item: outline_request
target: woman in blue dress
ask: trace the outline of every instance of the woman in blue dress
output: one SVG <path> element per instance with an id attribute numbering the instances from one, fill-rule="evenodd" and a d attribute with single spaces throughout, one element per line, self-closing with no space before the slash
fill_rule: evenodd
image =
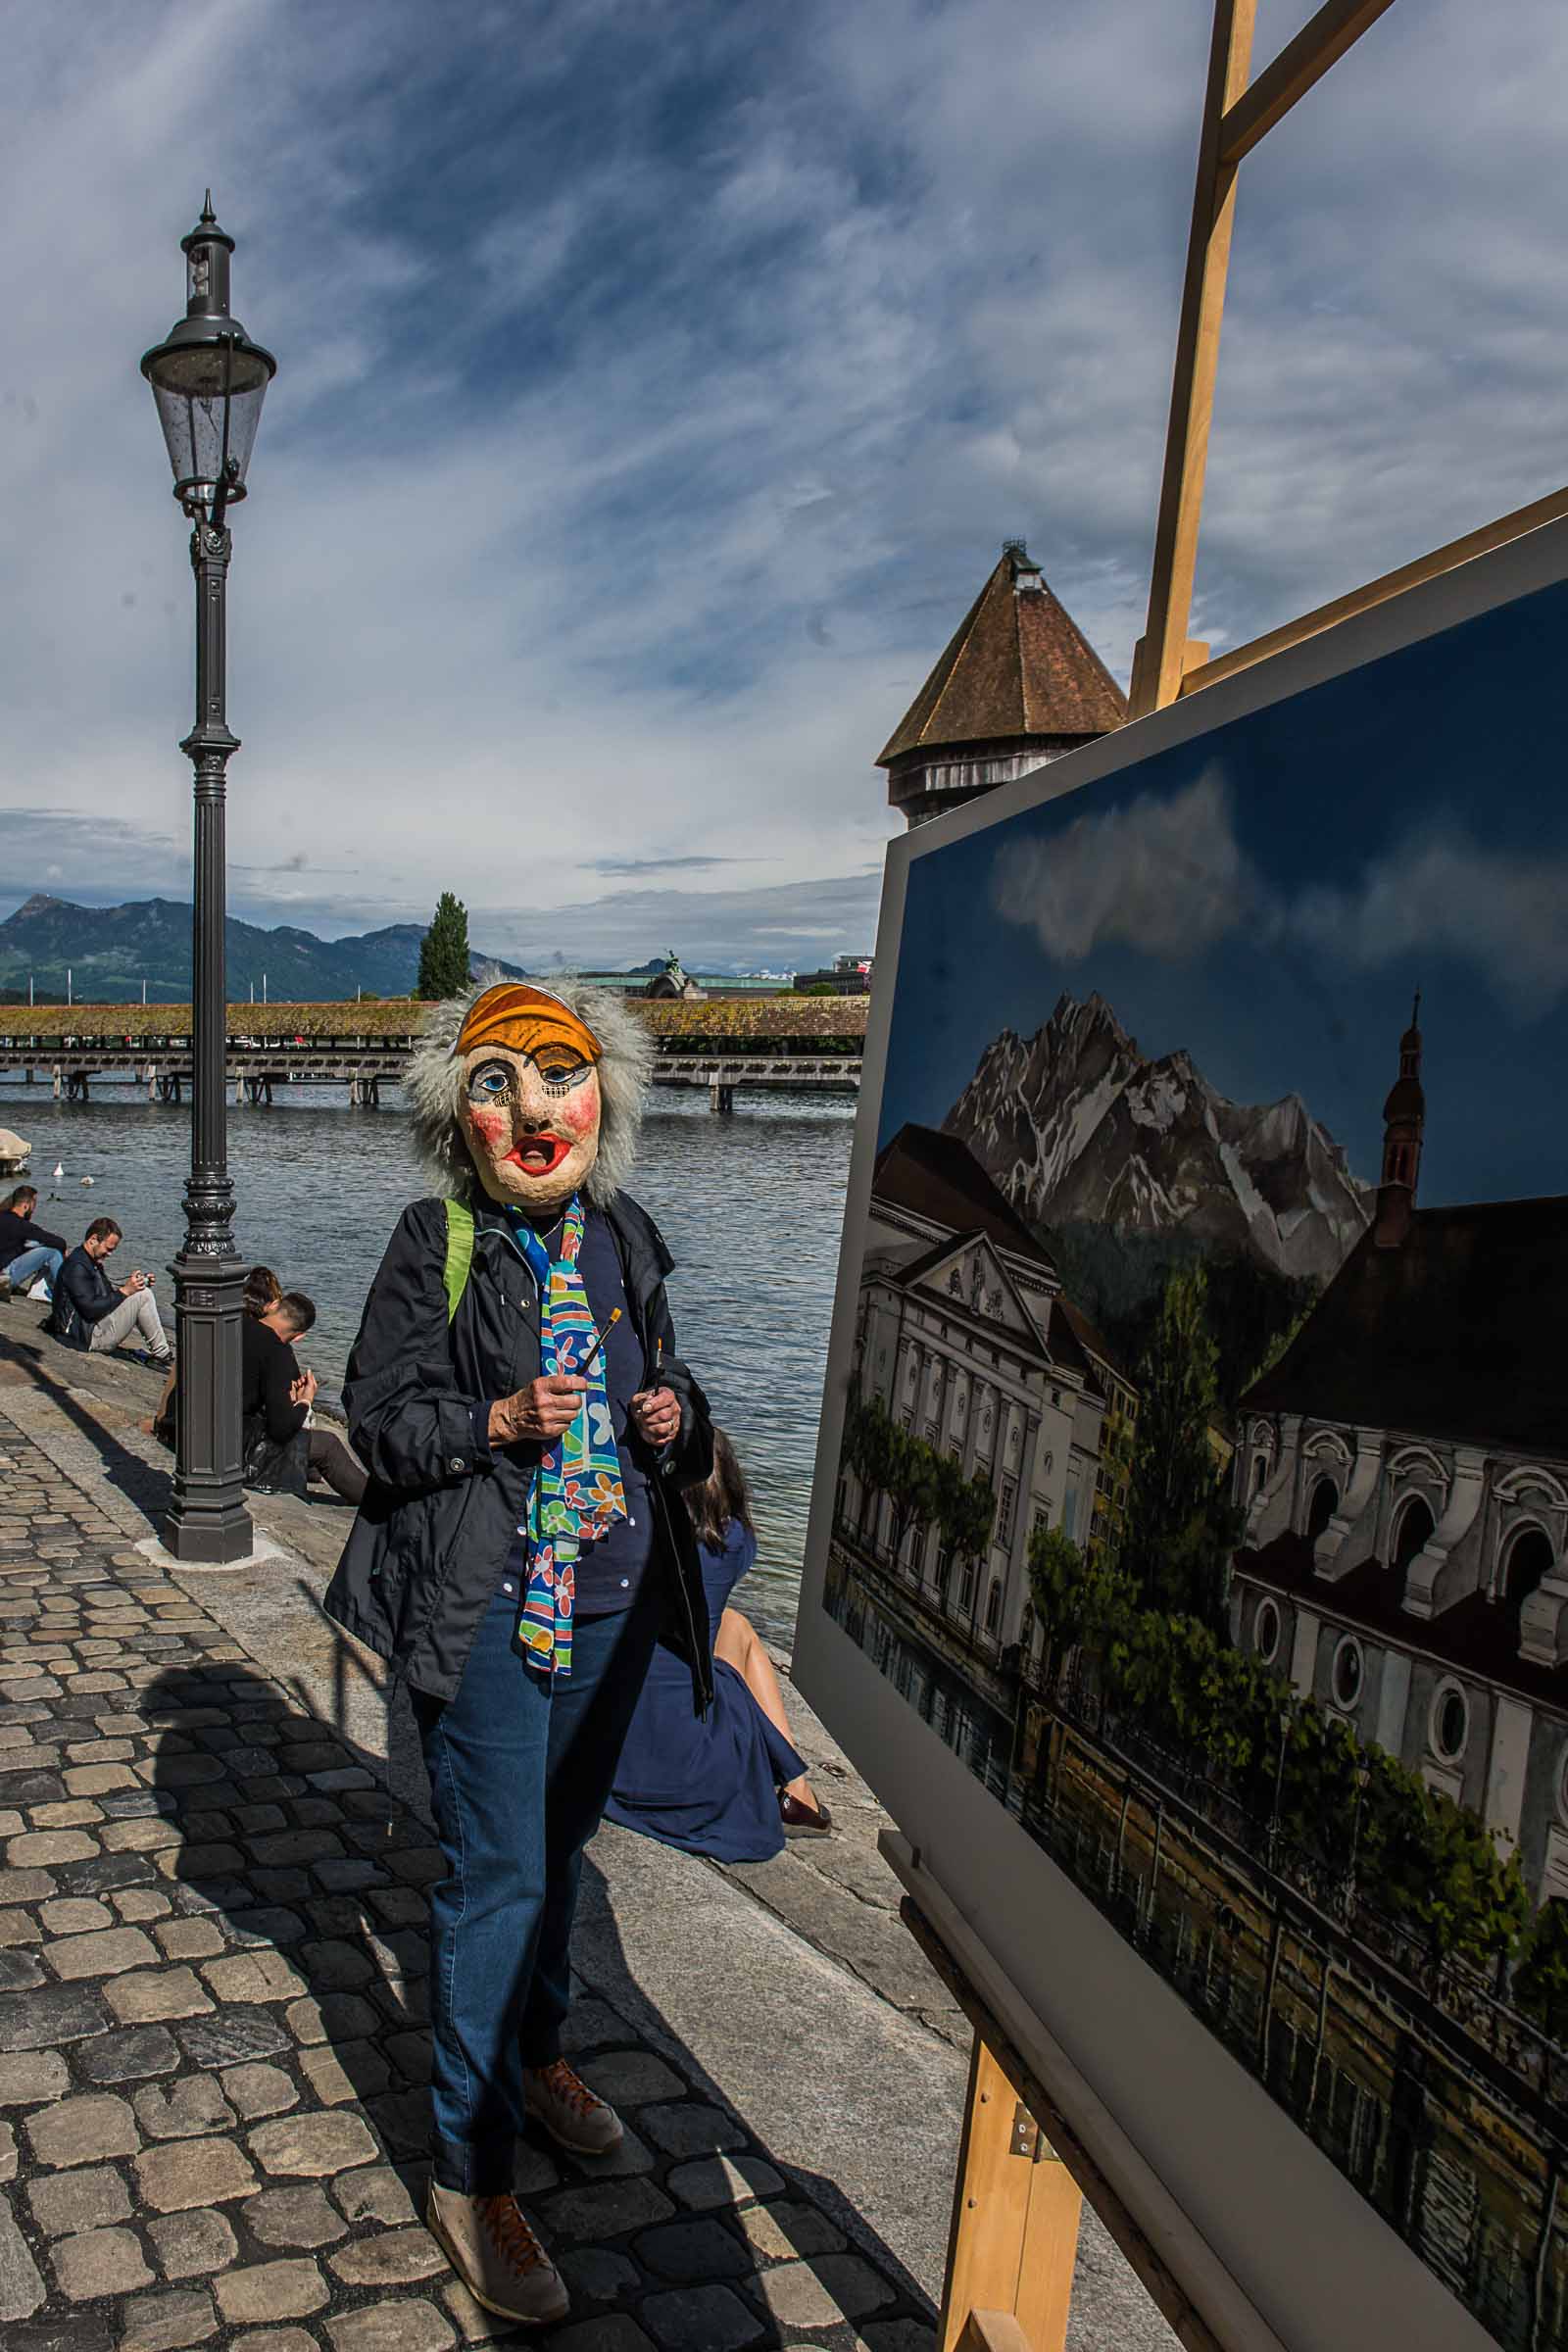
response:
<path id="1" fill-rule="evenodd" d="M 830 1831 L 830 1816 L 814 1799 L 804 1762 L 791 1741 L 778 1680 L 765 1648 L 746 1617 L 728 1604 L 732 1591 L 756 1561 L 758 1547 L 744 1477 L 727 1435 L 713 1428 L 713 1471 L 706 1482 L 685 1492 L 694 1523 L 713 1637 L 715 1702 L 706 1719 L 694 1715 L 690 1671 L 670 1649 L 658 1646 L 628 1732 L 605 1818 L 684 1850 L 725 1861 L 768 1860 L 782 1849 L 786 1836 L 822 1836 Z"/>

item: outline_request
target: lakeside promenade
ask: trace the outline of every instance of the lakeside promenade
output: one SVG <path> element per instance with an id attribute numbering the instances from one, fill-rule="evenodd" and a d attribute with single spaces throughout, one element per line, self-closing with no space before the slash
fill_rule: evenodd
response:
<path id="1" fill-rule="evenodd" d="M 364 1658 L 321 1618 L 318 1600 L 348 1521 L 339 1507 L 255 1497 L 263 1559 L 232 1575 L 157 1567 L 147 1554 L 169 1461 L 138 1430 L 159 1383 L 130 1365 L 63 1352 L 38 1334 L 38 1309 L 16 1301 L 0 1306 L 0 2331 L 8 2352 L 418 2352 L 525 2337 L 473 2306 L 419 2225 L 427 2057 L 422 1886 L 434 1870 L 417 1751 Z M 608 1828 L 590 1849 L 577 1959 L 574 2063 L 627 2116 L 626 2147 L 606 2164 L 528 2144 L 518 2182 L 572 2289 L 571 2319 L 530 2338 L 576 2352 L 722 2352 L 756 2343 L 848 2352 L 929 2352 L 952 2189 L 967 2034 L 894 1913 L 897 1887 L 875 1854 L 878 1808 L 791 1690 L 791 1718 L 845 1834 L 763 1866 L 727 1872 Z M 1142 2352 L 1173 2341 L 1099 2227 L 1086 2218 L 1070 2340 L 1075 2352 Z"/>

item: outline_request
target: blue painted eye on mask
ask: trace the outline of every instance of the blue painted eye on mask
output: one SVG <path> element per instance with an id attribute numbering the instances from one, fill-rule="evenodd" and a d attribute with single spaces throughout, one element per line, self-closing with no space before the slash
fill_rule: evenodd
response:
<path id="1" fill-rule="evenodd" d="M 515 1073 L 510 1064 L 497 1060 L 478 1064 L 466 1080 L 466 1096 L 470 1103 L 489 1105 L 504 1105 L 514 1100 L 515 1088 Z"/>

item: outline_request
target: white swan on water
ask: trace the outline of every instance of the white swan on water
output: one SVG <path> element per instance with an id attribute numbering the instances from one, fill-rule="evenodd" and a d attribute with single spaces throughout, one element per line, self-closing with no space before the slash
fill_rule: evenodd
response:
<path id="1" fill-rule="evenodd" d="M 65 1172 L 63 1167 L 63 1163 L 57 1163 L 53 1173 L 56 1178 L 63 1177 Z"/>

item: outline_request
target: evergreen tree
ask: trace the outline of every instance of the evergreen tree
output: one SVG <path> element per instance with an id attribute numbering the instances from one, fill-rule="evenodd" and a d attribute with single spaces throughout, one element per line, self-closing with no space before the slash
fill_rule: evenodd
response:
<path id="1" fill-rule="evenodd" d="M 1202 1265 L 1174 1269 L 1166 1280 L 1156 1326 L 1138 1375 L 1141 1402 L 1120 1564 L 1150 1608 L 1194 1616 L 1217 1630 L 1222 1627 L 1231 1554 L 1239 1534 L 1239 1515 L 1230 1504 L 1209 1440 L 1209 1421 L 1216 1408 L 1218 1352 L 1206 1319 L 1207 1279 Z"/>
<path id="2" fill-rule="evenodd" d="M 436 1001 L 460 995 L 469 983 L 469 949 L 466 906 L 450 892 L 441 893 L 431 923 L 421 942 L 416 996 L 424 1001 Z"/>

